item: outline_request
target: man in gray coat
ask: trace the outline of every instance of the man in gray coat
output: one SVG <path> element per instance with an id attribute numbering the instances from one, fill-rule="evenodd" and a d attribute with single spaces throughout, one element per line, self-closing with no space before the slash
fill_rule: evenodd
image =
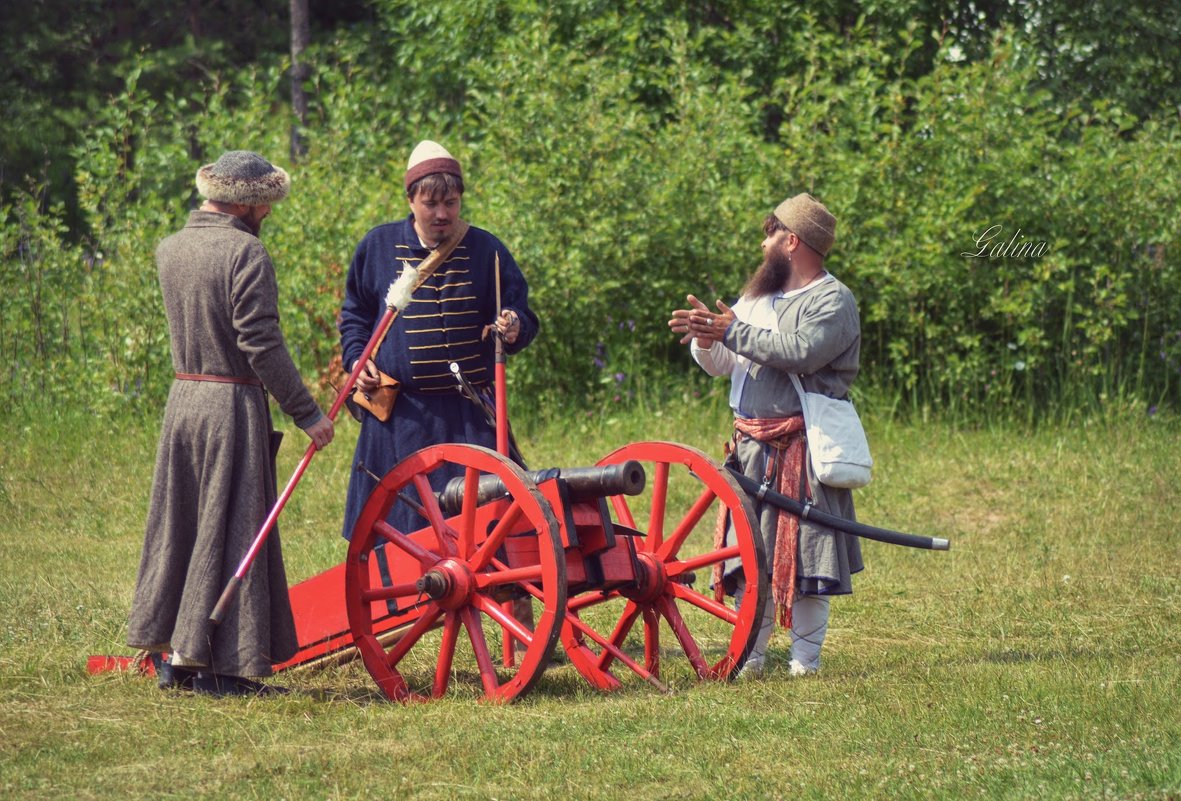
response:
<path id="1" fill-rule="evenodd" d="M 731 377 L 730 403 L 735 415 L 735 432 L 729 451 L 743 473 L 792 498 L 811 497 L 818 509 L 850 520 L 855 519 L 851 491 L 822 485 L 811 470 L 799 395 L 790 377 L 798 374 L 805 390 L 845 399 L 859 368 L 860 327 L 856 301 L 848 288 L 825 270 L 823 261 L 834 243 L 836 220 L 824 205 L 808 194 L 799 194 L 782 202 L 764 222 L 764 262 L 748 282 L 733 309 L 719 300 L 715 312 L 690 294 L 690 309 L 676 310 L 668 324 L 690 346 L 693 357 L 707 373 Z M 792 636 L 790 671 L 795 676 L 816 672 L 827 628 L 830 596 L 852 592 L 851 574 L 863 569 L 858 538 L 797 519 L 766 503 L 758 505 L 760 527 L 770 559 L 773 604 L 768 605 L 755 646 L 739 676 L 761 674 L 776 612 Z M 730 564 L 717 578 L 740 605 L 745 593 L 735 566 Z"/>
<path id="2" fill-rule="evenodd" d="M 197 189 L 207 201 L 190 215 L 184 229 L 160 242 L 156 254 L 159 279 L 168 320 L 172 360 L 176 375 L 164 413 L 140 567 L 129 619 L 129 645 L 155 653 L 162 687 L 182 686 L 213 695 L 262 694 L 279 689 L 248 678 L 270 676 L 272 666 L 293 656 L 297 643 L 278 531 L 271 531 L 220 626 L 209 622 L 211 612 L 277 498 L 273 453 L 278 444 L 270 416 L 268 393 L 320 449 L 333 439 L 334 428 L 304 385 L 286 347 L 279 325 L 275 269 L 258 236 L 262 221 L 291 188 L 288 174 L 254 152 L 230 151 L 197 172 Z"/>

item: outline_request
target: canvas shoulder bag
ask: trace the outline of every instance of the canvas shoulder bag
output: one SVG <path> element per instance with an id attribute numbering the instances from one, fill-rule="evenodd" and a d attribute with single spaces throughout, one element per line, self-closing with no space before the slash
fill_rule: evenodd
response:
<path id="1" fill-rule="evenodd" d="M 798 375 L 789 375 L 800 397 L 805 424 L 808 450 L 814 472 L 818 480 L 827 486 L 850 489 L 864 487 L 870 482 L 872 462 L 864 430 L 854 406 L 850 401 L 831 398 L 820 393 L 805 392 Z"/>

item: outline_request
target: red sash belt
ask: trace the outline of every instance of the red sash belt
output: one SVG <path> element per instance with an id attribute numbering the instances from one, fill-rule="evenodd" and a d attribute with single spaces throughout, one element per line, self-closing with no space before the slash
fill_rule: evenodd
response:
<path id="1" fill-rule="evenodd" d="M 783 418 L 735 418 L 735 445 L 740 437 L 749 437 L 774 448 L 774 456 L 768 460 L 763 482 L 776 488 L 778 492 L 793 498 L 800 494 L 801 486 L 807 486 L 802 479 L 805 472 L 804 462 L 807 450 L 804 421 L 802 415 Z M 799 519 L 780 509 L 777 519 L 777 534 L 774 554 L 768 554 L 772 570 L 772 597 L 779 623 L 785 628 L 790 628 L 792 602 L 796 586 Z M 715 535 L 715 548 L 722 548 L 725 534 L 725 507 L 721 507 Z M 714 567 L 715 593 L 724 593 L 722 582 L 722 563 Z M 727 453 L 731 452 L 731 444 L 727 443 Z"/>
<path id="2" fill-rule="evenodd" d="M 198 381 L 248 385 L 261 387 L 262 383 L 258 378 L 250 377 L 225 376 L 206 374 L 197 374 L 181 373 L 177 372 L 175 376 L 177 380 Z"/>

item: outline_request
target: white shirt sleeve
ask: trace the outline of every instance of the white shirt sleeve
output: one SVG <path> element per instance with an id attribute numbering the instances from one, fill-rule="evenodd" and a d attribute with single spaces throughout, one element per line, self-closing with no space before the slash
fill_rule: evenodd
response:
<path id="1" fill-rule="evenodd" d="M 693 359 L 709 374 L 713 376 L 730 375 L 737 363 L 737 357 L 735 353 L 727 348 L 721 342 L 716 342 L 708 349 L 699 346 L 695 337 L 691 342 L 690 351 Z"/>

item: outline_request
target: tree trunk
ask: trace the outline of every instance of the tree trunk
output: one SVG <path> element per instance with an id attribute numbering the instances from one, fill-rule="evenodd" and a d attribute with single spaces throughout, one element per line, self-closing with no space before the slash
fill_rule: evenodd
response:
<path id="1" fill-rule="evenodd" d="M 307 120 L 307 99 L 304 89 L 304 83 L 310 71 L 303 58 L 310 39 L 310 30 L 308 8 L 308 0 L 290 0 L 291 36 L 291 84 L 292 104 L 295 117 L 291 129 L 291 159 L 293 164 L 307 152 L 301 137 L 301 130 Z"/>

